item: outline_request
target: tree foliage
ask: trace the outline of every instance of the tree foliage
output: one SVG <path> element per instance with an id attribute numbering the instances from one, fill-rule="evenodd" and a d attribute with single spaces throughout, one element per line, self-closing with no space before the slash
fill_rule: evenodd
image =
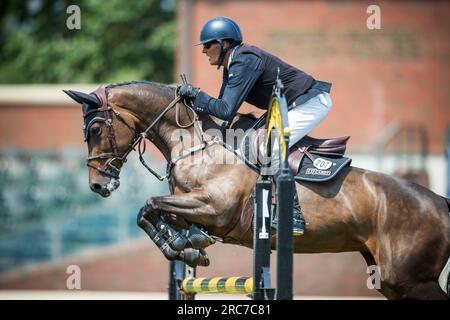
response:
<path id="1" fill-rule="evenodd" d="M 175 0 L 135 0 L 131 1 L 115 0 L 81 0 L 77 1 L 63 0 L 30 0 L 26 1 L 2 0 L 0 4 L 0 83 L 91 83 L 100 82 L 105 83 L 144 79 L 163 82 L 171 82 L 173 77 L 173 66 L 175 39 Z M 66 13 L 67 7 L 74 4 L 80 8 L 80 30 L 69 29 L 65 23 L 72 13 Z"/>

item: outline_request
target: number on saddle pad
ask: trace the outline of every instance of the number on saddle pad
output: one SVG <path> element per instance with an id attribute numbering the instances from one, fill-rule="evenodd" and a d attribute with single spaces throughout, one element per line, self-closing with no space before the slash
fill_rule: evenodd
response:
<path id="1" fill-rule="evenodd" d="M 308 152 L 314 157 L 314 161 L 309 157 L 305 155 L 302 160 L 300 165 L 300 169 L 295 177 L 296 180 L 309 181 L 320 182 L 327 181 L 335 177 L 341 170 L 343 168 L 350 165 L 352 160 L 351 158 L 340 156 L 325 155 L 318 153 L 316 153 L 313 151 Z"/>

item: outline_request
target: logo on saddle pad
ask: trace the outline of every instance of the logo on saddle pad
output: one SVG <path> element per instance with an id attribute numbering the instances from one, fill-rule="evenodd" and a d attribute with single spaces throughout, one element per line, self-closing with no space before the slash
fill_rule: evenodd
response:
<path id="1" fill-rule="evenodd" d="M 307 168 L 306 170 L 306 174 L 309 175 L 318 175 L 327 176 L 331 175 L 331 171 L 324 170 L 320 170 L 315 168 Z"/>

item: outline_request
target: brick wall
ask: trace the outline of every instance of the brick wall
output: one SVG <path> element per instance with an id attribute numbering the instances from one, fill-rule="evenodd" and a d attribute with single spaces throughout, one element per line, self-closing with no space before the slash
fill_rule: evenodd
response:
<path id="1" fill-rule="evenodd" d="M 311 74 L 318 79 L 333 82 L 332 96 L 334 104 L 333 109 L 327 119 L 312 133 L 316 136 L 351 135 L 349 151 L 371 150 L 383 127 L 393 122 L 403 125 L 412 124 L 425 127 L 430 138 L 431 153 L 444 153 L 445 128 L 450 125 L 449 65 L 450 43 L 450 3 L 445 1 L 376 1 L 381 9 L 381 30 L 370 30 L 365 26 L 368 15 L 365 10 L 373 1 L 218 1 L 194 0 L 190 11 L 180 10 L 179 20 L 187 14 L 192 24 L 190 29 L 180 28 L 179 42 L 186 36 L 192 44 L 197 42 L 202 25 L 207 19 L 220 15 L 232 17 L 241 27 L 245 42 L 259 46 L 277 55 L 291 64 Z M 218 93 L 221 81 L 221 72 L 210 66 L 200 47 L 194 47 L 189 68 L 179 55 L 178 59 L 178 71 L 191 70 L 191 81 L 215 97 Z M 180 55 L 185 55 L 185 51 L 179 51 Z M 252 109 L 247 105 L 244 110 Z"/>
<path id="2" fill-rule="evenodd" d="M 0 107 L 0 149 L 11 148 L 22 148 L 34 150 L 46 150 L 70 148 L 86 149 L 83 141 L 82 126 L 83 123 L 81 109 L 77 103 L 72 105 L 58 105 L 52 106 L 38 105 L 4 105 Z"/>
<path id="3" fill-rule="evenodd" d="M 73 149 L 82 150 L 87 153 L 87 147 L 82 133 L 83 119 L 80 105 L 74 102 L 56 104 L 0 103 L 0 150 L 5 149 L 22 149 L 34 151 L 44 150 L 51 151 L 55 150 L 62 151 L 66 149 Z M 153 144 L 148 143 L 147 149 L 154 159 L 161 161 L 164 159 L 162 155 Z"/>

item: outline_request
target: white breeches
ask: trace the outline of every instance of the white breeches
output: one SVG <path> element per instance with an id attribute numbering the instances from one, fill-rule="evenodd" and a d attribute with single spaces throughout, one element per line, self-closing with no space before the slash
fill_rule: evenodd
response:
<path id="1" fill-rule="evenodd" d="M 303 104 L 297 106 L 288 112 L 288 119 L 291 132 L 289 146 L 290 148 L 292 146 L 309 133 L 323 121 L 331 110 L 332 104 L 331 98 L 329 94 L 324 92 L 312 98 Z M 279 165 L 279 152 L 278 141 L 274 141 L 273 152 L 271 166 L 272 171 L 275 173 Z"/>

